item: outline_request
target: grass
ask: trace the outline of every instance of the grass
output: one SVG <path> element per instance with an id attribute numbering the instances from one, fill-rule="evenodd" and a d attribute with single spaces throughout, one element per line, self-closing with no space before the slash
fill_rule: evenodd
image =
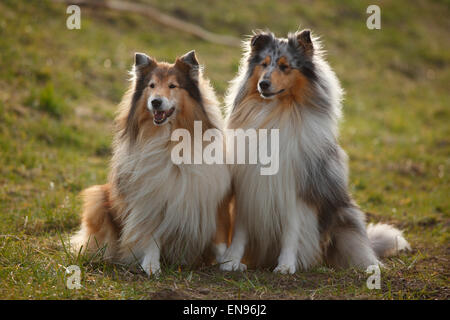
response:
<path id="1" fill-rule="evenodd" d="M 149 279 L 137 270 L 72 256 L 65 252 L 63 244 L 79 225 L 80 200 L 77 195 L 83 188 L 106 181 L 112 134 L 112 120 L 118 103 L 128 84 L 127 79 L 134 51 L 143 51 L 157 58 L 172 61 L 176 56 L 195 48 L 220 98 L 237 70 L 240 53 L 237 49 L 209 44 L 177 31 L 170 30 L 138 16 L 82 8 L 82 30 L 65 29 L 65 6 L 46 1 L 21 1 L 5 0 L 0 3 L 0 209 L 0 299 L 151 299 L 168 298 L 295 299 L 354 298 L 383 299 L 449 299 L 449 282 L 450 140 L 448 94 L 450 76 L 449 1 L 381 1 L 382 30 L 368 30 L 365 25 L 367 7 L 371 1 L 321 2 L 277 1 L 247 1 L 245 7 L 239 0 L 211 1 L 199 7 L 194 0 L 174 1 L 146 1 L 164 11 L 200 25 L 212 31 L 241 37 L 256 28 L 269 28 L 281 36 L 301 25 L 311 27 L 324 41 L 330 62 L 346 90 L 340 142 L 350 157 L 350 188 L 356 200 L 367 213 L 369 222 L 390 222 L 403 229 L 414 250 L 410 253 L 386 260 L 387 269 L 382 269 L 380 290 L 369 290 L 366 286 L 367 273 L 355 270 L 338 271 L 322 267 L 288 276 L 275 275 L 263 270 L 234 274 L 222 273 L 214 266 L 199 270 L 180 269 L 176 266 L 166 266 L 160 279 Z M 81 290 L 68 290 L 66 268 L 72 264 L 80 265 L 82 273 Z"/>
<path id="2" fill-rule="evenodd" d="M 34 107 L 51 115 L 57 118 L 61 118 L 62 116 L 67 114 L 69 110 L 63 99 L 57 96 L 56 95 L 52 83 L 48 83 L 39 93 L 34 92 L 30 95 L 29 99 L 26 101 L 26 105 Z"/>

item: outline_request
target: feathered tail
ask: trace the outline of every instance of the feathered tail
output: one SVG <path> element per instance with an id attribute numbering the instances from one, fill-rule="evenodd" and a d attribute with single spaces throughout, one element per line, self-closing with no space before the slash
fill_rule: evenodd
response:
<path id="1" fill-rule="evenodd" d="M 334 232 L 332 250 L 328 250 L 326 258 L 328 263 L 333 266 L 345 268 L 352 266 L 366 268 L 371 265 L 382 265 L 381 259 L 390 256 L 394 255 L 403 250 L 411 250 L 410 246 L 403 236 L 401 231 L 389 225 L 380 223 L 365 225 L 364 213 L 356 207 L 349 207 L 340 212 L 342 216 L 346 218 L 348 222 L 352 222 L 347 226 L 342 226 Z"/>
<path id="2" fill-rule="evenodd" d="M 403 236 L 402 232 L 391 225 L 379 223 L 375 224 L 370 223 L 367 227 L 367 232 L 369 240 L 372 248 L 375 252 L 378 258 L 382 258 L 392 256 L 403 250 L 411 250 L 411 247 L 407 240 Z"/>

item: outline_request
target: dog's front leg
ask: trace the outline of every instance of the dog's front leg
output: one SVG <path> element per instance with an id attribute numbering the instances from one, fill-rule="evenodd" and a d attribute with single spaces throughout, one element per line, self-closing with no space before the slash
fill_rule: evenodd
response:
<path id="1" fill-rule="evenodd" d="M 161 271 L 160 264 L 160 244 L 152 237 L 148 246 L 145 253 L 142 264 L 142 267 L 146 273 L 150 276 L 155 275 L 153 276 L 157 276 L 159 275 Z"/>
<path id="2" fill-rule="evenodd" d="M 216 220 L 216 232 L 214 242 L 214 252 L 216 260 L 219 264 L 223 262 L 223 257 L 228 246 L 230 242 L 231 224 L 231 217 L 230 206 L 231 196 L 227 196 L 223 202 L 219 206 L 217 215 Z"/>
<path id="3" fill-rule="evenodd" d="M 305 271 L 320 261 L 321 252 L 320 241 L 320 235 L 317 215 L 313 209 L 306 203 L 302 200 L 298 199 L 296 208 L 288 216 L 286 227 L 283 231 L 281 241 L 281 251 L 278 260 L 278 264 L 274 271 L 282 274 L 289 273 L 294 273 L 300 268 Z"/>
<path id="4" fill-rule="evenodd" d="M 223 271 L 245 271 L 247 267 L 245 264 L 241 263 L 241 260 L 244 254 L 245 249 L 247 242 L 247 231 L 242 223 L 236 220 L 234 235 L 230 247 L 226 250 L 224 255 L 221 260 L 223 260 L 219 268 Z"/>
<path id="5" fill-rule="evenodd" d="M 278 263 L 277 267 L 272 271 L 276 273 L 287 274 L 287 273 L 292 274 L 296 273 L 297 267 L 298 251 L 300 236 L 300 223 L 297 212 L 292 212 L 288 217 L 288 223 L 286 223 L 286 229 L 283 231 L 281 241 L 282 241 L 280 254 L 278 258 Z"/>

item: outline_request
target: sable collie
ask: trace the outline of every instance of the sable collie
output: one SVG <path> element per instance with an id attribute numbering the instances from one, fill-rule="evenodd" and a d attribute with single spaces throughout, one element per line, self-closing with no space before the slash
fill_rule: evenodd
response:
<path id="1" fill-rule="evenodd" d="M 342 89 L 333 71 L 325 60 L 318 40 L 312 37 L 309 30 L 289 34 L 287 38 L 278 38 L 269 32 L 258 32 L 244 44 L 244 53 L 238 76 L 233 80 L 226 98 L 228 113 L 227 128 L 279 129 L 279 172 L 274 175 L 260 175 L 260 165 L 235 165 L 231 167 L 233 186 L 235 193 L 235 222 L 232 242 L 222 258 L 221 269 L 226 271 L 247 269 L 241 260 L 255 267 L 272 267 L 278 273 L 293 273 L 300 269 L 305 270 L 321 262 L 334 267 L 364 267 L 381 264 L 379 259 L 410 247 L 400 231 L 386 224 L 369 225 L 366 230 L 365 216 L 351 198 L 347 185 L 348 180 L 347 157 L 337 142 L 337 126 L 341 113 L 341 103 Z"/>
<path id="2" fill-rule="evenodd" d="M 222 118 L 216 97 L 208 81 L 204 78 L 195 54 L 193 50 L 176 60 L 174 64 L 159 62 L 143 53 L 136 53 L 131 86 L 121 102 L 116 122 L 116 130 L 108 184 L 90 187 L 83 192 L 84 200 L 81 229 L 71 240 L 73 250 L 95 252 L 104 247 L 104 258 L 125 264 L 138 262 L 148 274 L 160 273 L 160 257 L 172 264 L 196 265 L 215 249 L 216 256 L 221 256 L 226 248 L 230 224 L 228 208 L 231 180 L 227 165 L 193 165 L 185 164 L 175 165 L 171 160 L 171 150 L 174 145 L 170 138 L 173 131 L 179 127 L 193 132 L 195 121 L 201 121 L 204 130 L 211 128 L 223 130 Z"/>

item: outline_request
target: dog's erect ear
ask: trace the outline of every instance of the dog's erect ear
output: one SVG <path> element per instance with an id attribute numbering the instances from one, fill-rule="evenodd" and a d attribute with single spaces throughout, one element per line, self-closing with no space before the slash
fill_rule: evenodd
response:
<path id="1" fill-rule="evenodd" d="M 199 65 L 195 52 L 195 50 L 192 50 L 190 51 L 181 57 L 180 56 L 180 60 L 189 65 L 192 67 L 198 67 Z"/>
<path id="2" fill-rule="evenodd" d="M 175 66 L 177 68 L 181 71 L 187 73 L 188 73 L 194 76 L 198 74 L 199 68 L 199 63 L 198 61 L 194 50 L 193 50 L 176 59 Z"/>
<path id="3" fill-rule="evenodd" d="M 135 52 L 134 62 L 134 66 L 137 67 L 144 67 L 150 65 L 154 63 L 154 60 L 146 54 L 137 52 L 136 54 Z"/>
<path id="4" fill-rule="evenodd" d="M 266 33 L 258 33 L 260 34 L 255 34 L 251 39 L 250 44 L 252 52 L 257 52 L 259 51 L 268 45 L 272 40 L 272 36 Z"/>
<path id="5" fill-rule="evenodd" d="M 313 49 L 313 44 L 311 38 L 311 31 L 308 29 L 306 29 L 296 33 L 295 35 L 298 45 L 302 48 L 303 52 L 306 56 L 312 56 L 314 48 Z"/>

